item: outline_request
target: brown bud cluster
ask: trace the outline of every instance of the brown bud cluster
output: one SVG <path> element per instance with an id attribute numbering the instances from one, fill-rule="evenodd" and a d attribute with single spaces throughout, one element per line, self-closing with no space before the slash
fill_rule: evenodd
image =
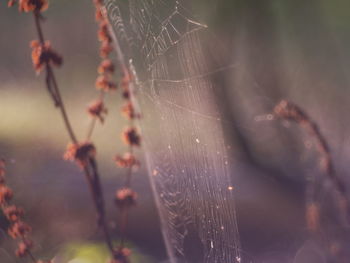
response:
<path id="1" fill-rule="evenodd" d="M 112 41 L 111 35 L 110 35 L 108 27 L 108 22 L 104 20 L 102 20 L 99 25 L 98 38 L 101 42 L 106 42 L 111 43 Z"/>
<path id="2" fill-rule="evenodd" d="M 18 2 L 19 7 L 19 11 L 24 12 L 29 12 L 33 11 L 40 12 L 45 11 L 48 7 L 48 1 L 46 0 L 9 0 L 8 3 L 8 7 L 12 7 L 13 6 Z"/>
<path id="3" fill-rule="evenodd" d="M 33 246 L 33 242 L 29 240 L 23 240 L 25 241 L 21 241 L 18 245 L 18 247 L 16 251 L 16 256 L 20 258 L 26 257 L 32 248 Z"/>
<path id="4" fill-rule="evenodd" d="M 113 47 L 111 43 L 105 41 L 101 43 L 100 49 L 100 53 L 99 53 L 101 58 L 105 58 L 108 57 L 109 54 L 113 51 Z"/>
<path id="5" fill-rule="evenodd" d="M 131 76 L 126 70 L 124 73 L 123 71 L 123 75 L 120 83 L 121 88 L 126 91 L 127 90 L 129 90 L 129 86 L 131 81 Z"/>
<path id="6" fill-rule="evenodd" d="M 96 87 L 97 89 L 102 90 L 107 92 L 109 91 L 116 90 L 117 88 L 116 83 L 112 81 L 108 75 L 100 75 L 96 80 Z"/>
<path id="7" fill-rule="evenodd" d="M 111 60 L 107 58 L 113 49 L 112 44 L 112 38 L 109 29 L 109 23 L 102 13 L 103 1 L 94 0 L 94 4 L 96 9 L 95 18 L 99 25 L 98 38 L 101 43 L 100 50 L 100 56 L 102 60 L 98 68 L 98 73 L 100 74 L 96 81 L 96 88 L 106 92 L 117 89 L 117 86 L 115 82 L 111 80 L 111 75 L 115 72 L 115 67 Z"/>
<path id="8" fill-rule="evenodd" d="M 5 177 L 5 161 L 2 159 L 0 159 L 0 177 L 4 179 Z"/>
<path id="9" fill-rule="evenodd" d="M 108 57 L 113 49 L 112 45 L 113 39 L 110 30 L 110 26 L 105 13 L 102 0 L 93 0 L 94 4 L 96 8 L 95 19 L 99 23 L 98 38 L 101 43 L 100 50 L 100 56 L 102 60 L 98 68 L 99 77 L 97 78 L 95 86 L 98 89 L 106 92 L 117 89 L 117 85 L 112 80 L 111 75 L 116 71 L 114 64 Z M 136 112 L 132 103 L 130 84 L 132 79 L 128 69 L 120 62 L 122 75 L 119 84 L 122 89 L 122 96 L 125 101 L 125 103 L 120 112 L 130 121 L 129 127 L 124 130 L 122 134 L 122 138 L 127 145 L 131 147 L 140 146 L 141 142 L 141 138 L 133 124 L 133 120 L 140 118 L 140 114 Z M 128 187 L 124 187 L 116 192 L 115 203 L 119 209 L 126 209 L 136 204 L 137 194 Z M 126 153 L 123 155 L 116 155 L 115 160 L 116 166 L 129 169 L 127 181 L 130 181 L 132 172 L 131 168 L 139 167 L 140 163 L 132 153 L 132 149 L 130 149 L 130 153 Z M 111 263 L 129 263 L 129 257 L 130 251 L 122 245 L 113 256 Z M 102 113 L 105 113 L 103 104 L 101 101 L 93 104 L 89 107 L 89 114 L 103 121 Z"/>
<path id="10" fill-rule="evenodd" d="M 13 205 L 9 206 L 8 206 L 3 209 L 4 214 L 9 221 L 13 222 L 17 222 L 24 214 L 24 210 Z"/>
<path id="11" fill-rule="evenodd" d="M 116 165 L 121 168 L 127 168 L 138 167 L 140 166 L 140 162 L 136 159 L 134 155 L 130 153 L 126 153 L 122 156 L 118 155 L 116 155 L 114 160 L 115 160 Z"/>
<path id="12" fill-rule="evenodd" d="M 120 83 L 120 84 L 122 91 L 122 96 L 126 101 L 131 103 L 131 98 L 130 83 L 132 79 L 130 73 L 126 70 L 124 70 Z"/>
<path id="13" fill-rule="evenodd" d="M 13 193 L 11 189 L 6 186 L 5 181 L 5 172 L 6 174 L 5 161 L 2 159 L 0 159 L 0 204 L 3 209 L 4 205 L 6 207 L 8 203 L 12 198 L 13 197 Z"/>
<path id="14" fill-rule="evenodd" d="M 39 12 L 45 11 L 48 7 L 48 1 L 46 0 L 19 0 L 19 10 L 22 11 L 26 12 L 35 11 L 41 11 Z"/>
<path id="15" fill-rule="evenodd" d="M 96 9 L 95 12 L 95 20 L 98 21 L 102 20 L 103 16 L 101 10 L 100 9 Z M 96 3 L 95 4 L 96 6 Z"/>
<path id="16" fill-rule="evenodd" d="M 128 208 L 132 206 L 136 205 L 137 193 L 132 190 L 132 189 L 126 187 L 116 191 L 115 199 L 115 203 L 119 209 L 123 209 Z"/>
<path id="17" fill-rule="evenodd" d="M 9 203 L 13 196 L 13 192 L 10 188 L 6 186 L 5 181 L 5 161 L 0 159 L 0 178 L 2 179 L 0 182 L 0 207 L 2 211 L 9 223 L 9 226 L 7 230 L 9 236 L 18 241 L 17 248 L 15 252 L 17 257 L 22 258 L 28 256 L 32 256 L 30 252 L 33 246 L 33 243 L 28 237 L 32 229 L 29 225 L 22 220 L 24 213 L 23 209 L 14 205 L 9 204 Z"/>
<path id="18" fill-rule="evenodd" d="M 31 231 L 31 227 L 27 224 L 21 221 L 17 221 L 10 226 L 8 230 L 8 234 L 13 238 L 15 239 L 18 238 L 22 238 L 27 236 Z"/>
<path id="19" fill-rule="evenodd" d="M 88 142 L 83 142 L 81 143 L 72 143 L 68 144 L 64 157 L 65 160 L 75 161 L 78 165 L 80 168 L 84 168 L 87 165 L 90 158 L 94 158 L 96 154 L 96 150 L 94 145 L 92 143 Z"/>
<path id="20" fill-rule="evenodd" d="M 45 44 L 41 44 L 39 41 L 35 40 L 33 41 L 32 41 L 30 45 L 32 49 L 32 60 L 34 68 L 38 74 L 39 73 L 40 73 L 46 64 L 51 64 L 57 66 L 61 66 L 63 61 L 62 57 L 56 52 L 51 48 L 51 45 L 49 41 L 45 42 Z"/>
<path id="21" fill-rule="evenodd" d="M 141 142 L 141 138 L 136 129 L 137 128 L 132 127 L 128 127 L 123 131 L 122 136 L 123 141 L 128 145 L 133 146 L 140 146 Z"/>
<path id="22" fill-rule="evenodd" d="M 11 200 L 13 196 L 13 192 L 10 188 L 5 185 L 0 185 L 0 204 L 6 204 Z"/>
<path id="23" fill-rule="evenodd" d="M 107 59 L 103 60 L 98 68 L 98 71 L 100 74 L 113 73 L 115 69 L 114 65 L 111 60 Z"/>
<path id="24" fill-rule="evenodd" d="M 127 101 L 125 105 L 122 108 L 122 113 L 126 118 L 130 120 L 135 119 L 139 119 L 141 117 L 139 113 L 136 112 L 132 103 L 130 102 L 132 101 Z"/>
<path id="25" fill-rule="evenodd" d="M 87 110 L 91 117 L 99 119 L 103 124 L 105 116 L 108 112 L 107 107 L 106 109 L 102 100 L 98 100 L 89 105 L 89 106 Z"/>

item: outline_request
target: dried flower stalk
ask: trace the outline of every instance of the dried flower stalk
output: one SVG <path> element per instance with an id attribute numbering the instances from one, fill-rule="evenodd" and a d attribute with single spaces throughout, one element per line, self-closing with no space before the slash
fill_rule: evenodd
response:
<path id="1" fill-rule="evenodd" d="M 323 135 L 322 135 L 318 126 L 303 110 L 296 105 L 286 100 L 283 100 L 274 107 L 274 116 L 277 118 L 296 122 L 300 127 L 306 131 L 309 136 L 315 139 L 316 148 L 320 156 L 320 168 L 334 185 L 336 191 L 337 205 L 340 211 L 345 224 L 349 226 L 349 216 L 350 214 L 348 200 L 346 196 L 347 194 L 344 182 L 337 175 L 335 171 L 333 161 L 332 161 L 330 149 L 326 140 Z M 307 215 L 308 221 L 314 226 L 310 228 L 314 230 L 318 223 L 316 223 L 319 217 L 319 207 L 316 212 L 316 204 L 310 204 L 307 209 Z"/>
<path id="2" fill-rule="evenodd" d="M 87 110 L 89 114 L 93 119 L 89 129 L 86 141 L 78 141 L 67 114 L 53 70 L 52 66 L 61 66 L 63 62 L 62 58 L 52 47 L 49 41 L 45 40 L 41 24 L 43 20 L 41 12 L 48 8 L 48 0 L 9 0 L 7 6 L 12 6 L 17 3 L 20 11 L 29 12 L 33 13 L 38 39 L 31 42 L 33 64 L 35 71 L 39 74 L 44 71 L 46 74 L 46 87 L 53 100 L 55 106 L 59 108 L 66 128 L 71 141 L 64 156 L 65 160 L 75 161 L 84 172 L 86 178 L 90 189 L 98 216 L 98 224 L 102 227 L 107 245 L 113 257 L 113 263 L 129 261 L 130 250 L 125 248 L 123 243 L 127 221 L 128 209 L 136 203 L 137 194 L 130 188 L 132 172 L 133 167 L 139 166 L 139 162 L 133 154 L 133 147 L 140 146 L 141 138 L 134 126 L 133 120 L 141 116 L 135 111 L 131 100 L 132 96 L 129 86 L 132 79 L 123 57 L 116 38 L 111 32 L 109 23 L 102 0 L 94 0 L 96 11 L 95 17 L 99 25 L 98 38 L 101 42 L 100 55 L 102 60 L 98 68 L 99 75 L 96 81 L 96 88 L 101 91 L 99 99 L 89 105 Z M 90 141 L 97 119 L 104 123 L 105 116 L 108 112 L 104 104 L 104 93 L 117 89 L 117 85 L 112 79 L 112 75 L 115 71 L 115 66 L 108 57 L 110 53 L 115 49 L 117 56 L 117 60 L 122 73 L 121 83 L 122 91 L 122 95 L 126 102 L 122 109 L 122 113 L 129 119 L 130 125 L 122 134 L 123 140 L 129 147 L 129 152 L 123 156 L 117 156 L 116 161 L 117 165 L 128 169 L 126 177 L 125 186 L 116 192 L 116 204 L 118 208 L 122 210 L 121 231 L 121 245 L 115 250 L 112 244 L 105 218 L 104 202 L 97 165 L 95 158 L 96 154 L 96 149 Z M 27 241 L 20 244 L 20 254 L 24 253 L 30 245 Z M 4 188 L 2 196 L 4 203 L 10 194 Z M 12 218 L 18 217 L 18 212 L 10 210 Z"/>
<path id="3" fill-rule="evenodd" d="M 102 228 L 107 245 L 114 259 L 116 251 L 113 247 L 106 220 L 104 199 L 95 158 L 96 151 L 93 145 L 87 142 L 79 142 L 74 132 L 68 117 L 52 67 L 53 65 L 58 66 L 62 64 L 62 58 L 56 52 L 52 50 L 51 45 L 45 40 L 41 24 L 43 20 L 41 12 L 45 10 L 48 6 L 47 0 L 20 0 L 18 3 L 20 11 L 31 12 L 33 13 L 36 28 L 39 40 L 33 41 L 31 45 L 32 49 L 32 56 L 34 68 L 38 74 L 45 69 L 46 77 L 46 86 L 51 96 L 56 107 L 58 107 L 60 111 L 67 131 L 71 140 L 71 142 L 65 154 L 65 159 L 76 161 L 77 163 L 83 170 L 91 192 L 98 217 L 98 225 Z M 9 1 L 7 6 L 13 6 L 17 1 Z M 101 114 L 105 112 L 103 109 L 98 115 L 101 119 Z"/>
<path id="4" fill-rule="evenodd" d="M 121 236 L 120 244 L 118 249 L 120 258 L 118 262 L 125 263 L 129 262 L 128 258 L 131 252 L 124 247 L 124 243 L 126 232 L 128 217 L 128 212 L 130 208 L 136 204 L 137 193 L 131 189 L 131 182 L 133 170 L 134 168 L 139 167 L 140 163 L 133 154 L 134 147 L 139 147 L 141 144 L 141 138 L 134 124 L 134 120 L 139 119 L 140 118 L 140 114 L 136 112 L 132 102 L 133 95 L 130 86 L 132 83 L 132 76 L 122 54 L 118 40 L 110 27 L 108 20 L 107 13 L 102 0 L 94 0 L 96 11 L 95 17 L 99 24 L 99 40 L 102 42 L 100 52 L 101 57 L 104 59 L 99 66 L 98 71 L 101 75 L 98 79 L 97 84 L 97 88 L 110 90 L 107 84 L 107 88 L 105 83 L 108 83 L 109 77 L 115 70 L 115 66 L 107 59 L 109 53 L 113 48 L 117 56 L 117 63 L 122 74 L 120 83 L 119 84 L 122 90 L 122 97 L 125 101 L 125 105 L 122 107 L 121 112 L 129 121 L 129 126 L 122 132 L 122 139 L 129 147 L 129 151 L 122 156 L 120 155 L 116 155 L 115 160 L 117 167 L 127 168 L 124 186 L 116 191 L 115 199 L 116 207 L 121 211 L 119 225 Z M 128 251 L 128 253 L 123 252 Z"/>
<path id="5" fill-rule="evenodd" d="M 32 228 L 28 224 L 23 221 L 24 210 L 22 208 L 10 203 L 13 197 L 13 191 L 6 185 L 5 172 L 5 161 L 2 159 L 0 159 L 0 208 L 8 221 L 9 222 L 8 233 L 10 237 L 17 241 L 17 249 L 15 253 L 18 258 L 29 258 L 32 262 L 37 263 L 45 263 L 44 261 L 38 260 L 35 257 L 32 252 L 34 245 L 33 241 L 30 239 L 30 235 Z M 51 263 L 51 261 L 46 261 L 46 263 Z"/>

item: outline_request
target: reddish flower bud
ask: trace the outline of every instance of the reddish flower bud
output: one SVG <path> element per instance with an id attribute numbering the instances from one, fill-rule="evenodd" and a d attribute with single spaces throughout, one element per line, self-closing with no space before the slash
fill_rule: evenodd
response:
<path id="1" fill-rule="evenodd" d="M 108 22 L 104 21 L 102 21 L 99 26 L 98 37 L 98 39 L 102 42 L 107 41 L 105 42 L 111 43 L 112 41 L 112 39 L 109 32 L 108 26 Z"/>
<path id="2" fill-rule="evenodd" d="M 131 76 L 126 70 L 123 74 L 120 84 L 121 88 L 124 90 L 129 90 L 129 86 L 131 81 Z"/>
<path id="3" fill-rule="evenodd" d="M 36 41 L 32 41 L 30 45 L 32 49 L 32 59 L 33 65 L 37 73 L 40 73 L 46 63 L 50 63 L 56 66 L 58 66 L 62 65 L 63 60 L 61 56 L 52 49 L 49 41 L 45 42 L 44 46 L 38 41 L 34 40 Z"/>
<path id="4" fill-rule="evenodd" d="M 134 127 L 129 127 L 124 130 L 122 134 L 122 138 L 126 144 L 133 146 L 140 146 L 141 140 L 141 139 L 137 131 Z"/>
<path id="5" fill-rule="evenodd" d="M 18 247 L 16 251 L 16 256 L 20 258 L 27 256 L 30 251 L 30 250 L 33 246 L 33 242 L 29 240 L 24 240 L 18 244 Z"/>
<path id="6" fill-rule="evenodd" d="M 2 159 L 0 159 L 0 184 L 3 184 L 5 181 L 5 161 Z"/>
<path id="7" fill-rule="evenodd" d="M 87 110 L 91 117 L 92 116 L 94 118 L 98 118 L 101 122 L 102 123 L 104 122 L 104 118 L 105 116 L 108 112 L 108 110 L 106 109 L 102 100 L 98 100 L 89 105 L 88 110 Z"/>
<path id="8" fill-rule="evenodd" d="M 29 12 L 32 11 L 41 11 L 39 12 L 45 11 L 48 7 L 48 1 L 46 0 L 19 0 L 19 11 Z"/>
<path id="9" fill-rule="evenodd" d="M 113 73 L 115 69 L 114 65 L 111 60 L 107 59 L 106 59 L 102 61 L 98 68 L 98 71 L 100 74 Z"/>
<path id="10" fill-rule="evenodd" d="M 103 19 L 102 13 L 100 9 L 100 7 L 96 7 L 95 18 L 96 21 L 99 22 Z"/>
<path id="11" fill-rule="evenodd" d="M 118 208 L 122 209 L 130 207 L 135 205 L 136 204 L 137 194 L 136 192 L 129 188 L 123 188 L 116 191 L 115 202 Z"/>
<path id="12" fill-rule="evenodd" d="M 140 118 L 140 114 L 136 113 L 134 108 L 131 102 L 129 100 L 122 108 L 122 113 L 126 118 L 131 120 L 132 119 L 136 119 Z"/>
<path id="13" fill-rule="evenodd" d="M 6 207 L 3 210 L 4 213 L 6 217 L 9 221 L 14 222 L 18 221 L 23 215 L 24 214 L 24 210 L 13 205 Z"/>
<path id="14" fill-rule="evenodd" d="M 112 90 L 116 90 L 117 88 L 116 84 L 109 79 L 106 75 L 102 75 L 98 77 L 96 81 L 96 88 L 102 90 L 106 91 L 107 92 Z"/>
<path id="15" fill-rule="evenodd" d="M 103 41 L 100 48 L 100 56 L 103 58 L 105 58 L 112 52 L 113 48 L 113 47 L 109 41 Z"/>
<path id="16" fill-rule="evenodd" d="M 19 237 L 23 238 L 24 237 L 30 232 L 31 232 L 31 227 L 25 223 L 21 221 L 19 221 L 13 224 L 9 227 L 8 232 L 11 237 L 15 239 Z"/>
<path id="17" fill-rule="evenodd" d="M 93 144 L 89 142 L 85 142 L 81 143 L 73 144 L 68 144 L 67 149 L 64 155 L 64 159 L 66 160 L 75 161 L 78 165 L 79 167 L 83 168 L 88 164 L 89 158 L 93 158 L 96 154 L 96 150 Z"/>
<path id="18" fill-rule="evenodd" d="M 122 95 L 123 98 L 127 100 L 131 99 L 130 98 L 130 94 L 129 90 L 123 90 Z"/>
<path id="19" fill-rule="evenodd" d="M 126 153 L 122 156 L 118 155 L 115 156 L 115 161 L 117 166 L 123 168 L 135 167 L 139 167 L 140 166 L 140 162 L 136 159 L 134 155 L 130 153 Z"/>
<path id="20" fill-rule="evenodd" d="M 0 185 L 0 204 L 5 204 L 12 199 L 13 195 L 13 191 L 8 187 L 4 185 Z"/>

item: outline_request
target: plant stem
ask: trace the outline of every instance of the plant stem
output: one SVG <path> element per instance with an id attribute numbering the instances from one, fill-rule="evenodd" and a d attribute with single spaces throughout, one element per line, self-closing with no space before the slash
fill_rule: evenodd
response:
<path id="1" fill-rule="evenodd" d="M 47 73 L 46 79 L 47 87 L 53 98 L 56 106 L 60 109 L 63 119 L 65 125 L 71 139 L 74 143 L 77 143 L 77 140 L 70 122 L 63 102 L 62 99 L 55 76 L 51 67 L 51 66 L 48 61 L 45 62 L 46 70 L 46 75 Z M 45 41 L 40 21 L 41 17 L 40 13 L 38 11 L 34 11 L 33 13 L 36 27 L 39 39 L 40 42 L 42 46 L 45 44 Z M 51 82 L 53 85 L 53 91 L 50 84 Z"/>
<path id="2" fill-rule="evenodd" d="M 106 220 L 105 206 L 102 188 L 95 158 L 89 158 L 89 167 L 85 167 L 84 171 L 91 193 L 95 206 L 98 218 L 98 224 L 102 229 L 104 234 L 104 238 L 107 245 L 113 257 L 114 255 L 114 251 L 112 241 L 110 235 L 108 226 Z M 46 70 L 46 80 L 47 88 L 51 95 L 54 101 L 55 105 L 59 108 L 67 131 L 72 142 L 76 144 L 78 141 L 71 124 L 66 111 L 54 73 L 51 66 L 49 62 L 45 62 Z M 33 11 L 37 31 L 41 45 L 45 45 L 45 41 L 40 21 L 41 17 L 40 13 L 37 11 Z M 91 136 L 94 125 L 94 121 L 89 132 L 89 137 Z"/>
<path id="3" fill-rule="evenodd" d="M 29 256 L 34 263 L 35 263 L 39 262 L 37 260 L 30 250 L 27 251 L 29 252 L 27 252 Z"/>
<path id="4" fill-rule="evenodd" d="M 89 127 L 88 128 L 87 136 L 86 137 L 86 141 L 90 141 L 91 138 L 93 133 L 96 126 L 97 119 L 95 118 L 93 118 L 90 123 Z M 99 96 L 99 101 L 100 99 L 103 103 L 104 102 L 105 94 L 102 90 Z"/>

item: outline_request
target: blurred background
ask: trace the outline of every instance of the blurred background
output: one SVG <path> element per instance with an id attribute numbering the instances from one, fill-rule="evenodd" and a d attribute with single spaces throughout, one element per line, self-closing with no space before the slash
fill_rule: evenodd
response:
<path id="1" fill-rule="evenodd" d="M 235 66 L 230 71 L 214 76 L 222 84 L 216 95 L 221 112 L 227 141 L 232 147 L 230 159 L 233 169 L 239 230 L 246 262 L 347 262 L 340 259 L 331 261 L 319 246 L 320 238 L 310 236 L 306 229 L 304 217 L 305 191 L 308 176 L 319 174 L 316 150 L 306 150 L 305 145 L 310 139 L 293 124 L 274 121 L 258 121 L 260 116 L 270 113 L 279 100 L 286 98 L 300 105 L 319 125 L 330 146 L 337 173 L 349 185 L 348 169 L 350 124 L 348 118 L 350 93 L 349 89 L 350 35 L 350 2 L 345 0 L 309 0 L 220 0 L 216 1 L 192 0 L 187 3 L 198 20 L 209 26 L 206 44 L 211 62 Z M 58 257 L 67 258 L 75 263 L 104 262 L 106 257 L 101 237 L 95 225 L 95 214 L 84 178 L 78 168 L 71 163 L 63 161 L 62 156 L 68 142 L 68 138 L 59 114 L 54 107 L 45 89 L 43 76 L 36 76 L 31 63 L 29 42 L 36 38 L 32 15 L 18 13 L 16 8 L 8 9 L 4 0 L 0 5 L 0 155 L 8 161 L 7 170 L 8 183 L 15 193 L 15 203 L 24 207 L 27 212 L 25 218 L 33 227 L 33 238 L 38 246 L 34 252 L 44 258 Z M 98 96 L 94 86 L 99 62 L 97 32 L 92 1 L 51 0 L 44 27 L 46 37 L 64 58 L 64 65 L 55 72 L 74 128 L 80 137 L 84 136 L 90 121 L 84 108 Z M 128 235 L 130 244 L 137 252 L 135 262 L 160 262 L 167 260 L 157 213 L 144 164 L 134 177 L 133 186 L 140 196 L 138 206 L 131 211 Z M 106 124 L 97 126 L 93 139 L 97 147 L 99 166 L 103 179 L 109 221 L 117 238 L 116 222 L 117 212 L 113 205 L 114 190 L 121 185 L 124 171 L 115 167 L 112 156 L 127 150 L 120 140 L 120 134 L 126 123 L 119 113 L 121 104 L 120 95 L 116 92 L 107 96 L 108 115 Z M 348 233 L 339 227 L 332 218 L 333 210 L 326 205 L 330 190 L 325 186 L 323 201 L 326 212 L 323 216 L 328 227 L 324 235 L 338 247 L 344 248 L 349 244 Z M 6 234 L 6 220 L 0 215 L 0 258 L 3 263 L 20 262 L 13 255 L 15 244 Z M 90 261 L 97 253 L 103 256 Z M 137 154 L 143 159 L 142 151 Z"/>

